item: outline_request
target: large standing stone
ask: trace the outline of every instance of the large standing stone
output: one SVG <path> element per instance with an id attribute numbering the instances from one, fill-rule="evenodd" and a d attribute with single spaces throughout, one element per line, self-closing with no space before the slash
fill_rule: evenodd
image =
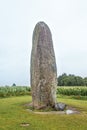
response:
<path id="1" fill-rule="evenodd" d="M 31 57 L 31 79 L 32 95 L 32 99 L 33 107 L 36 108 L 45 106 L 55 106 L 56 100 L 56 95 L 57 77 L 57 73 L 55 57 L 53 46 L 52 37 L 49 27 L 43 22 L 40 22 L 36 24 L 33 34 L 33 39 Z"/>

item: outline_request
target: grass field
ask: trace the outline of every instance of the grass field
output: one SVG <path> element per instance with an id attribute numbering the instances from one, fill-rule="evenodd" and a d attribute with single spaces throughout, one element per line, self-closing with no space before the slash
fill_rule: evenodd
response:
<path id="1" fill-rule="evenodd" d="M 26 111 L 26 110 L 23 104 L 25 104 L 31 102 L 31 96 L 21 96 L 19 97 L 14 97 L 4 98 L 0 99 L 0 130 L 86 130 L 87 128 L 87 101 L 85 100 L 78 100 L 66 98 L 65 96 L 59 96 L 58 100 L 59 102 L 63 102 L 70 105 L 75 107 L 82 112 L 80 114 L 66 115 L 67 114 L 61 115 L 42 115 L 36 114 Z M 24 127 L 25 126 L 20 126 L 21 123 L 28 123 L 31 125 Z"/>

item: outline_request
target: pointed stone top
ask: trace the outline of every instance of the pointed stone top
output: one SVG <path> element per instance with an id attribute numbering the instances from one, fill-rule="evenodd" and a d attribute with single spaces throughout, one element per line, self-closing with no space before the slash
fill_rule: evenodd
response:
<path id="1" fill-rule="evenodd" d="M 41 25 L 45 25 L 47 24 L 43 21 L 38 22 L 37 24 Z"/>
<path id="2" fill-rule="evenodd" d="M 45 27 L 49 28 L 47 24 L 45 22 L 41 21 L 37 23 L 36 26 L 39 26 L 43 28 L 44 27 Z"/>

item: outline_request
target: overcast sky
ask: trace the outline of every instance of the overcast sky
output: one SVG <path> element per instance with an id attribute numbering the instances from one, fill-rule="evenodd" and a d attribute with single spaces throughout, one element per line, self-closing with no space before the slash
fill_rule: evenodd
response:
<path id="1" fill-rule="evenodd" d="M 3 85 L 11 85 L 16 82 L 16 85 L 30 85 L 30 56 L 32 44 L 32 36 L 33 30 L 37 22 L 42 21 L 46 22 L 46 23 L 49 27 L 52 33 L 53 40 L 56 58 L 58 75 L 62 74 L 63 73 L 79 75 L 79 76 L 86 77 L 87 75 L 87 0 L 0 0 L 0 86 Z"/>

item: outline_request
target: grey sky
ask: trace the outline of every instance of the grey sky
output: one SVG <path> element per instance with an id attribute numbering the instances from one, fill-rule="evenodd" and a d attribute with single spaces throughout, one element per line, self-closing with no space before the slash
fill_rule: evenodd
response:
<path id="1" fill-rule="evenodd" d="M 35 24 L 39 21 L 43 21 L 47 23 L 50 28 L 52 33 L 55 52 L 56 56 L 58 75 L 62 74 L 63 73 L 79 75 L 85 77 L 87 76 L 87 62 L 86 58 L 87 54 L 87 1 L 85 0 L 0 0 L 0 85 L 13 85 L 11 84 L 15 83 L 18 85 L 29 85 L 30 81 L 29 80 L 30 76 L 29 72 L 30 62 L 30 55 L 32 43 L 32 34 Z"/>

